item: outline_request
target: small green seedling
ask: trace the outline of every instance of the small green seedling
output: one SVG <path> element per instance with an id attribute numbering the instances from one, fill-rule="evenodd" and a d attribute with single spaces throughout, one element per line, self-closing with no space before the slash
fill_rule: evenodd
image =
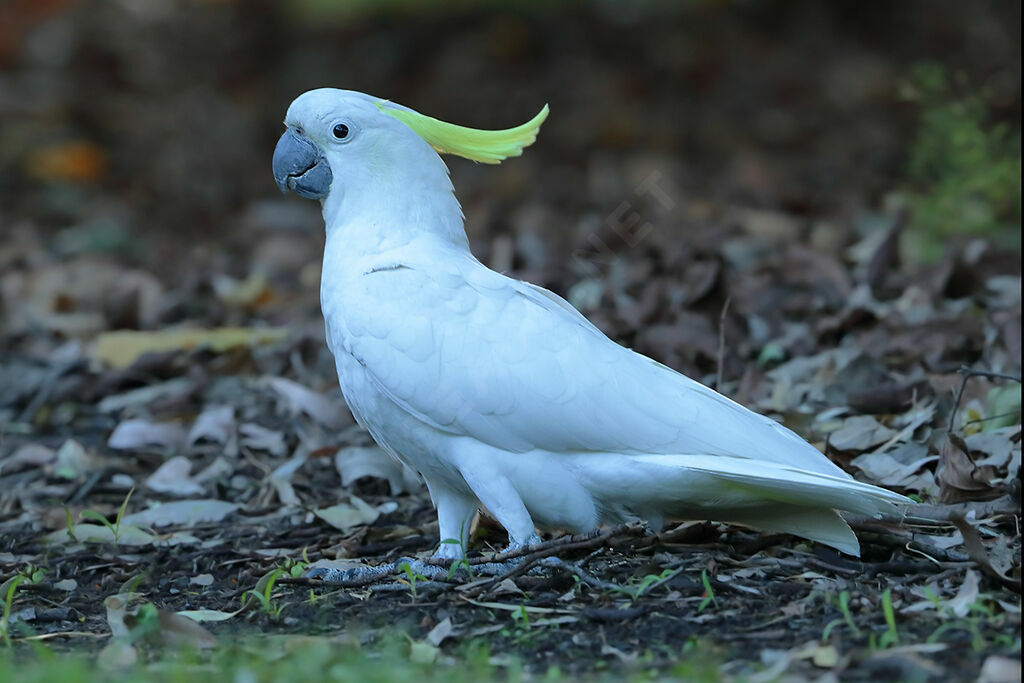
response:
<path id="1" fill-rule="evenodd" d="M 637 583 L 617 588 L 617 590 L 629 596 L 631 601 L 636 601 L 654 586 L 662 583 L 682 571 L 682 568 L 674 570 L 672 569 L 666 569 L 658 574 L 648 574 L 641 578 Z M 579 579 L 574 575 L 574 577 L 579 583 Z"/>
<path id="2" fill-rule="evenodd" d="M 124 499 L 118 510 L 114 523 L 109 522 L 104 515 L 90 509 L 83 510 L 80 514 L 80 519 L 87 519 L 97 521 L 104 525 L 111 531 L 115 544 L 119 541 L 122 520 L 134 488 L 131 488 Z M 68 532 L 70 537 L 74 538 L 70 512 L 67 511 Z"/>
<path id="3" fill-rule="evenodd" d="M 303 549 L 303 560 L 293 560 L 287 557 L 282 563 L 281 567 L 282 572 L 290 578 L 299 578 L 305 573 L 309 564 L 305 549 Z"/>
<path id="4" fill-rule="evenodd" d="M 849 606 L 850 596 L 849 592 L 844 590 L 840 594 L 837 601 L 837 606 L 843 618 L 833 620 L 826 625 L 822 634 L 822 641 L 826 643 L 832 630 L 838 625 L 845 622 L 856 637 L 860 637 L 861 633 L 854 620 Z"/>
<path id="5" fill-rule="evenodd" d="M 460 558 L 453 562 L 449 569 L 448 578 L 450 579 L 460 570 L 465 570 L 472 580 L 474 577 L 473 571 L 468 559 L 465 545 L 460 540 L 453 538 L 448 538 L 441 541 L 442 544 L 453 545 L 459 546 L 460 552 Z"/>
<path id="6" fill-rule="evenodd" d="M 10 635 L 10 621 L 14 597 L 19 587 L 25 583 L 33 584 L 41 580 L 45 574 L 45 570 L 28 565 L 25 569 L 21 571 L 0 586 L 0 598 L 2 602 L 3 609 L 0 615 L 0 635 L 9 648 L 11 644 Z"/>
<path id="7" fill-rule="evenodd" d="M 882 636 L 880 640 L 880 644 L 883 649 L 900 643 L 895 618 L 895 613 L 892 601 L 891 593 L 891 589 L 886 589 L 882 595 L 882 603 L 883 613 L 887 626 L 887 630 Z"/>
<path id="8" fill-rule="evenodd" d="M 280 568 L 276 568 L 261 578 L 254 589 L 250 589 L 243 600 L 243 607 L 247 606 L 250 598 L 254 599 L 259 602 L 264 612 L 274 620 L 278 620 L 285 605 L 275 603 L 272 594 L 276 580 L 284 574 L 284 570 Z"/>
<path id="9" fill-rule="evenodd" d="M 417 590 L 416 588 L 417 582 L 421 580 L 426 581 L 427 577 L 413 571 L 412 567 L 405 561 L 397 567 L 400 569 L 406 574 L 407 579 L 400 579 L 400 582 L 405 583 L 409 586 L 410 594 L 413 600 L 417 600 Z"/>
<path id="10" fill-rule="evenodd" d="M 524 602 L 520 607 L 518 611 L 512 613 L 513 620 L 515 620 L 524 630 L 529 631 L 531 627 L 529 613 Z"/>
<path id="11" fill-rule="evenodd" d="M 716 609 L 718 606 L 707 572 L 706 568 L 702 570 L 701 576 L 701 580 L 705 590 L 702 601 L 698 607 L 698 613 L 702 612 L 709 604 L 713 603 Z"/>

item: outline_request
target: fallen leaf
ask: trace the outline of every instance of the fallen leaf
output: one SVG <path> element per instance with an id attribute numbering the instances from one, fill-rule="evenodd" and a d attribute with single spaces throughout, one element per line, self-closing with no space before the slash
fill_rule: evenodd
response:
<path id="1" fill-rule="evenodd" d="M 296 456 L 279 466 L 270 474 L 269 481 L 275 489 L 282 504 L 296 506 L 300 505 L 301 501 L 295 493 L 290 481 L 291 477 L 306 460 L 305 456 Z"/>
<path id="2" fill-rule="evenodd" d="M 436 625 L 426 636 L 424 640 L 437 648 L 442 645 L 443 641 L 453 635 L 454 629 L 450 617 L 447 617 Z"/>
<path id="3" fill-rule="evenodd" d="M 175 612 L 179 615 L 197 622 L 217 622 L 227 620 L 237 615 L 241 611 L 229 612 L 205 609 L 203 610 L 186 610 Z"/>
<path id="4" fill-rule="evenodd" d="M 219 522 L 239 508 L 238 504 L 212 499 L 196 499 L 189 500 L 160 503 L 146 510 L 126 515 L 122 521 L 131 524 L 154 527 L 177 525 L 192 525 L 202 523 Z"/>
<path id="5" fill-rule="evenodd" d="M 811 656 L 811 660 L 814 666 L 821 668 L 834 668 L 839 662 L 839 654 L 835 647 L 831 645 L 826 645 L 815 648 Z"/>
<path id="6" fill-rule="evenodd" d="M 96 407 L 99 411 L 105 413 L 115 413 L 130 408 L 135 408 L 150 405 L 157 401 L 168 400 L 174 397 L 184 397 L 193 389 L 194 383 L 190 378 L 179 377 L 167 381 L 149 385 L 121 393 L 109 395 L 103 398 Z"/>
<path id="7" fill-rule="evenodd" d="M 992 541 L 990 546 L 986 546 L 977 529 L 963 517 L 953 517 L 952 521 L 963 536 L 965 549 L 972 560 L 978 564 L 984 571 L 1007 587 L 1019 593 L 1021 589 L 1020 565 L 1014 565 L 1014 554 L 1005 536 L 998 536 Z"/>
<path id="8" fill-rule="evenodd" d="M 350 496 L 350 501 L 314 511 L 315 515 L 332 526 L 342 531 L 347 531 L 357 526 L 371 524 L 379 517 L 380 513 L 377 509 L 371 506 L 361 499 L 355 496 Z"/>
<path id="9" fill-rule="evenodd" d="M 982 666 L 976 683 L 1020 683 L 1022 672 L 1022 664 L 1020 660 L 997 655 L 988 655 Z"/>
<path id="10" fill-rule="evenodd" d="M 965 575 L 964 580 L 956 595 L 952 598 L 942 602 L 943 606 L 947 608 L 954 614 L 959 617 L 965 617 L 969 612 L 971 606 L 977 601 L 979 593 L 979 583 L 978 574 L 969 568 Z"/>
<path id="11" fill-rule="evenodd" d="M 191 469 L 191 462 L 184 456 L 175 456 L 165 462 L 151 475 L 145 481 L 146 486 L 152 490 L 177 496 L 186 496 L 199 494 L 203 492 L 203 487 L 189 476 Z"/>
<path id="12" fill-rule="evenodd" d="M 934 477 L 928 472 L 929 477 L 923 477 L 919 474 L 925 466 L 938 460 L 939 456 L 927 456 L 915 461 L 905 464 L 901 463 L 889 454 L 882 452 L 864 453 L 853 460 L 849 463 L 869 476 L 872 482 L 890 488 L 899 488 L 916 491 L 920 491 L 930 483 L 934 485 Z"/>
<path id="13" fill-rule="evenodd" d="M 281 457 L 287 453 L 287 445 L 283 433 L 279 431 L 267 428 L 255 423 L 244 423 L 239 426 L 240 445 L 253 450 L 266 452 L 275 457 Z"/>
<path id="14" fill-rule="evenodd" d="M 274 295 L 268 284 L 265 273 L 254 271 L 244 280 L 240 280 L 221 274 L 215 275 L 212 280 L 212 286 L 217 297 L 229 307 L 255 309 L 274 301 Z"/>
<path id="15" fill-rule="evenodd" d="M 324 426 L 333 429 L 339 429 L 351 420 L 349 412 L 338 402 L 331 401 L 322 395 L 294 381 L 281 377 L 266 377 L 262 381 L 283 399 L 288 414 L 293 416 L 303 414 L 315 420 Z"/>
<path id="16" fill-rule="evenodd" d="M 234 472 L 234 468 L 225 458 L 218 456 L 213 462 L 193 477 L 194 481 L 200 484 L 225 478 Z"/>
<path id="17" fill-rule="evenodd" d="M 335 456 L 335 463 L 344 487 L 348 487 L 363 477 L 372 477 L 388 480 L 391 494 L 396 495 L 409 491 L 416 490 L 420 487 L 419 477 L 416 473 L 378 447 L 374 446 L 361 447 L 357 446 L 340 449 Z"/>
<path id="18" fill-rule="evenodd" d="M 107 166 L 107 156 L 102 148 L 90 141 L 78 140 L 53 144 L 33 150 L 26 162 L 28 174 L 39 180 L 58 180 L 82 183 L 98 180 L 105 173 Z"/>
<path id="19" fill-rule="evenodd" d="M 75 479 L 91 471 L 98 469 L 100 465 L 96 458 L 88 454 L 83 446 L 78 442 L 72 439 L 67 439 L 56 453 L 56 460 L 53 466 L 54 474 L 65 479 Z"/>
<path id="20" fill-rule="evenodd" d="M 427 642 L 420 641 L 411 642 L 409 660 L 415 663 L 422 664 L 429 664 L 435 662 L 438 657 L 440 651 L 437 647 Z"/>
<path id="21" fill-rule="evenodd" d="M 48 465 L 56 460 L 57 454 L 54 450 L 41 444 L 29 443 L 20 446 L 4 460 L 0 462 L 0 472 L 6 469 L 10 470 L 19 467 L 38 467 Z"/>
<path id="22" fill-rule="evenodd" d="M 1016 452 L 1018 459 L 1020 452 L 1020 441 L 1013 438 L 1020 434 L 1020 425 L 988 431 L 984 431 L 967 436 L 964 441 L 971 454 L 978 454 L 974 461 L 976 466 L 981 467 L 990 466 L 998 469 L 1010 466 Z"/>
<path id="23" fill-rule="evenodd" d="M 200 649 L 208 649 L 216 646 L 217 640 L 211 633 L 194 620 L 188 617 L 175 613 L 157 609 L 156 611 L 159 628 L 152 637 L 164 645 Z"/>
<path id="24" fill-rule="evenodd" d="M 188 433 L 187 444 L 193 445 L 201 441 L 205 441 L 222 445 L 228 443 L 235 431 L 235 411 L 233 406 L 229 405 L 207 406 L 196 419 Z"/>
<path id="25" fill-rule="evenodd" d="M 119 593 L 119 594 L 108 596 L 104 601 L 107 622 L 112 634 L 115 638 L 122 638 L 129 635 L 129 629 L 124 620 L 130 604 L 133 599 L 133 595 L 126 593 Z"/>
<path id="26" fill-rule="evenodd" d="M 864 451 L 884 443 L 898 432 L 880 424 L 873 416 L 859 415 L 847 419 L 839 430 L 833 432 L 829 435 L 828 442 L 831 447 L 840 451 Z"/>
<path id="27" fill-rule="evenodd" d="M 168 449 L 177 449 L 184 445 L 187 434 L 181 424 L 170 422 L 156 422 L 143 419 L 128 419 L 119 423 L 109 437 L 107 443 L 108 447 L 119 450 L 129 450 L 150 447 L 156 447 Z"/>
<path id="28" fill-rule="evenodd" d="M 138 653 L 135 647 L 130 643 L 119 639 L 115 639 L 106 645 L 97 655 L 97 664 L 100 669 L 108 671 L 127 669 L 134 667 L 138 660 Z"/>
<path id="29" fill-rule="evenodd" d="M 956 433 L 949 433 L 941 446 L 939 464 L 936 474 L 940 486 L 941 502 L 949 503 L 983 498 L 994 492 L 993 484 L 999 478 L 995 468 L 991 466 L 979 467 L 971 457 L 967 443 Z"/>
<path id="30" fill-rule="evenodd" d="M 226 328 L 165 330 L 153 332 L 122 330 L 101 333 L 96 339 L 92 354 L 94 358 L 116 368 L 129 366 L 145 353 L 161 352 L 202 348 L 221 353 L 235 348 L 276 343 L 286 338 L 289 332 L 288 328 L 255 328 L 227 327 Z"/>
<path id="31" fill-rule="evenodd" d="M 155 541 L 154 537 L 136 526 L 122 523 L 115 536 L 115 531 L 105 525 L 86 523 L 74 524 L 70 532 L 66 528 L 49 533 L 44 537 L 45 541 L 54 543 L 89 542 L 115 543 L 119 545 L 136 546 L 147 545 Z"/>

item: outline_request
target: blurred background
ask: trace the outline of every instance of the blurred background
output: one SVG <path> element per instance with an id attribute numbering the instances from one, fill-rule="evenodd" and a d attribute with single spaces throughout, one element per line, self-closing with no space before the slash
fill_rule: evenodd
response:
<path id="1" fill-rule="evenodd" d="M 3 312 L 0 350 L 47 354 L 69 339 L 88 342 L 109 329 L 158 329 L 179 325 L 309 325 L 315 337 L 322 225 L 317 204 L 280 195 L 271 179 L 270 159 L 288 103 L 306 89 L 328 86 L 364 91 L 459 124 L 495 129 L 519 124 L 549 102 L 552 113 L 533 148 L 496 168 L 448 159 L 475 253 L 490 266 L 545 285 L 568 297 L 613 337 L 705 379 L 719 369 L 719 327 L 726 330 L 725 374 L 735 381 L 753 360 L 769 364 L 842 341 L 855 325 L 846 319 L 808 333 L 807 322 L 840 313 L 861 284 L 879 301 L 897 300 L 915 282 L 920 290 L 904 303 L 924 317 L 945 297 L 988 296 L 991 277 L 1015 276 L 1019 303 L 1020 185 L 1020 3 L 917 0 L 896 3 L 691 0 L 686 2 L 498 2 L 142 0 L 7 0 L 0 8 L 0 269 Z M 929 361 L 939 370 L 978 360 L 984 352 L 982 337 L 941 342 Z"/>
<path id="2" fill-rule="evenodd" d="M 533 147 L 496 167 L 447 158 L 474 253 L 491 268 L 547 286 L 573 303 L 609 336 L 787 424 L 857 478 L 933 503 L 970 503 L 990 551 L 982 590 L 967 561 L 979 557 L 956 528 L 864 534 L 864 565 L 834 556 L 805 574 L 787 539 L 775 574 L 740 578 L 719 599 L 744 600 L 691 632 L 730 634 L 719 642 L 759 673 L 787 647 L 793 658 L 839 622 L 831 594 L 847 585 L 859 616 L 875 620 L 836 661 L 862 657 L 861 677 L 975 679 L 990 650 L 1019 660 L 1019 596 L 1020 539 L 1021 306 L 1020 2 L 988 0 L 816 0 L 542 1 L 0 0 L 0 583 L 29 564 L 78 581 L 60 616 L 32 628 L 106 634 L 105 596 L 123 592 L 137 571 L 160 566 L 149 586 L 162 609 L 224 608 L 285 560 L 375 557 L 430 549 L 439 535 L 429 496 L 355 425 L 342 400 L 318 308 L 324 230 L 318 203 L 280 194 L 271 177 L 271 158 L 289 102 L 307 89 L 330 86 L 367 92 L 461 125 L 502 129 L 528 120 L 547 102 L 552 110 Z M 929 595 L 971 611 L 970 626 L 949 630 L 943 677 L 914 649 L 915 668 L 879 669 L 875 638 L 884 628 L 878 592 L 892 580 L 898 608 Z M 570 672 L 660 642 L 649 618 L 588 621 L 591 635 L 573 650 L 563 628 L 531 631 L 533 670 Z M 315 624 L 388 623 L 419 633 L 442 614 L 412 609 L 403 593 L 388 602 L 349 599 L 341 590 L 338 600 L 259 627 L 266 632 Z M 116 520 L 197 533 L 171 548 L 145 533 L 137 555 L 77 544 L 86 519 Z M 703 525 L 694 543 L 709 570 L 723 551 L 745 558 L 779 541 Z M 949 610 L 900 617 L 901 637 L 931 642 L 952 623 Z M 647 554 L 632 563 L 612 558 L 606 572 L 642 592 L 658 570 Z M 810 595 L 782 628 L 751 632 L 752 623 L 777 624 L 780 601 L 796 607 L 796 595 Z M 520 652 L 527 638 L 489 628 L 496 652 Z M 51 615 L 57 584 L 17 603 Z M 673 616 L 668 632 L 687 660 L 690 630 Z M 476 535 L 498 549 L 506 544 L 499 525 L 482 521 Z M 691 577 L 677 587 L 692 601 L 714 594 Z M 154 504 L 178 499 L 192 503 L 184 521 Z M 199 570 L 213 583 L 198 593 L 191 579 Z"/>

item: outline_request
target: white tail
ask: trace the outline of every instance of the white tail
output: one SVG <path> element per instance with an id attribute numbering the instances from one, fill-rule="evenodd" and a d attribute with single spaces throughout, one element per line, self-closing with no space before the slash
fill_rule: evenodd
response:
<path id="1" fill-rule="evenodd" d="M 765 461 L 723 455 L 660 454 L 627 456 L 632 466 L 587 468 L 587 487 L 605 511 L 627 510 L 647 519 L 672 518 L 701 518 L 737 523 L 763 530 L 789 533 L 826 544 L 851 555 L 859 556 L 859 544 L 851 529 L 836 511 L 843 510 L 876 517 L 897 512 L 899 506 L 913 503 L 910 499 L 882 488 L 859 482 L 850 477 L 818 473 Z"/>

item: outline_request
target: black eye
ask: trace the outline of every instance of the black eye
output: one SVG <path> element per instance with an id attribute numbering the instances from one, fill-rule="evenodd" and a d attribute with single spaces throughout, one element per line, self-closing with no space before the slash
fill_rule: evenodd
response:
<path id="1" fill-rule="evenodd" d="M 344 124 L 339 123 L 335 125 L 332 132 L 335 138 L 340 139 L 346 138 L 349 134 L 349 128 Z"/>

